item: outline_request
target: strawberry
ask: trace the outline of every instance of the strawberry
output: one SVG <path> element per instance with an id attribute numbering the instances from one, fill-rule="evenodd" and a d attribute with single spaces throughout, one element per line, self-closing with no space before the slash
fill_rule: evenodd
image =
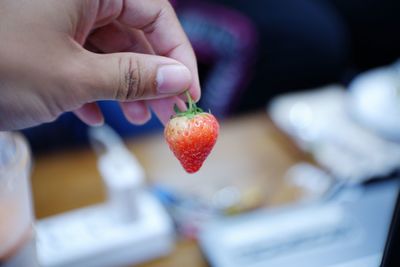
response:
<path id="1" fill-rule="evenodd" d="M 175 111 L 176 113 L 167 124 L 164 131 L 165 138 L 171 150 L 178 159 L 185 170 L 189 173 L 194 173 L 198 171 L 216 143 L 219 131 L 219 124 L 215 117 L 210 113 L 204 112 L 199 108 L 193 102 L 188 92 L 186 92 L 189 104 L 187 111 L 182 112 L 175 105 Z"/>

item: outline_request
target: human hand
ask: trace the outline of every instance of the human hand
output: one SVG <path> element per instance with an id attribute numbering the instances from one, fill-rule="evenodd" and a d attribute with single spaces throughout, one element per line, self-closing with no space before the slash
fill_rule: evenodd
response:
<path id="1" fill-rule="evenodd" d="M 0 8 L 0 130 L 20 129 L 51 121 L 65 111 L 74 111 L 79 118 L 90 125 L 102 124 L 103 117 L 96 103 L 99 100 L 118 100 L 127 119 L 136 124 L 145 123 L 150 117 L 149 107 L 155 112 L 162 122 L 166 123 L 173 112 L 173 105 L 177 104 L 180 108 L 184 108 L 184 103 L 181 97 L 176 97 L 188 88 L 193 99 L 198 100 L 200 96 L 200 89 L 195 56 L 168 0 L 70 0 L 66 1 L 52 0 L 1 0 Z"/>

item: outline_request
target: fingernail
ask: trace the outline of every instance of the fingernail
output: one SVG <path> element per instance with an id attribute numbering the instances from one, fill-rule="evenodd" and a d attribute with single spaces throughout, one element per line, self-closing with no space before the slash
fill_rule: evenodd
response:
<path id="1" fill-rule="evenodd" d="M 126 109 L 129 115 L 133 117 L 143 116 L 145 113 L 145 107 L 144 107 L 140 104 L 134 102 L 126 105 Z"/>
<path id="2" fill-rule="evenodd" d="M 104 117 L 103 117 L 99 118 L 99 119 L 92 122 L 91 121 L 91 126 L 102 126 L 104 123 Z"/>
<path id="3" fill-rule="evenodd" d="M 191 74 L 189 70 L 184 65 L 164 65 L 160 67 L 157 72 L 157 84 L 159 93 L 164 94 L 174 94 L 179 93 L 183 91 L 189 87 L 191 83 Z"/>
<path id="4" fill-rule="evenodd" d="M 82 121 L 91 126 L 100 126 L 104 124 L 104 117 L 97 105 L 90 104 L 86 104 L 79 109 L 75 111 L 78 116 Z"/>
<path id="5" fill-rule="evenodd" d="M 124 104 L 124 108 L 127 118 L 131 123 L 138 124 L 143 124 L 149 120 L 150 118 L 150 113 L 149 113 L 147 108 L 144 104 L 135 102 L 130 102 L 132 103 L 126 103 Z"/>

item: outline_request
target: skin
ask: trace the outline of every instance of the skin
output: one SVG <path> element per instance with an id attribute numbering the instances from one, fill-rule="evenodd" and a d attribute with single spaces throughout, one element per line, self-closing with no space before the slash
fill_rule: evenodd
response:
<path id="1" fill-rule="evenodd" d="M 103 123 L 103 117 L 96 103 L 99 100 L 116 100 L 120 102 L 122 110 L 129 121 L 136 124 L 145 123 L 150 117 L 150 107 L 165 125 L 172 113 L 175 102 L 182 110 L 185 106 L 181 94 L 188 89 L 195 102 L 200 98 L 200 89 L 195 57 L 191 46 L 178 21 L 173 9 L 167 0 L 1 0 L 0 5 L 0 130 L 14 130 L 28 127 L 55 120 L 62 112 L 73 111 L 82 120 L 91 125 L 97 125 Z M 160 76 L 160 69 L 166 66 L 174 66 L 180 68 L 178 73 Z"/>

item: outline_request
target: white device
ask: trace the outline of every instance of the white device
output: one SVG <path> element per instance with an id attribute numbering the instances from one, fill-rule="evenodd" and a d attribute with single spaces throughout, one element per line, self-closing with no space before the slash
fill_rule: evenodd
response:
<path id="1" fill-rule="evenodd" d="M 268 107 L 267 111 L 275 124 L 292 138 L 304 150 L 312 154 L 317 163 L 328 171 L 330 175 L 340 180 L 353 183 L 363 182 L 368 179 L 387 176 L 400 167 L 400 144 L 387 140 L 370 129 L 359 124 L 349 114 L 353 109 L 348 92 L 343 87 L 332 85 L 312 90 L 292 93 L 280 96 L 274 99 Z"/>
<path id="2" fill-rule="evenodd" d="M 319 267 L 377 267 L 381 261 L 398 192 L 398 181 L 386 181 L 365 186 L 346 187 L 330 200 L 303 204 L 295 204 L 270 210 L 261 210 L 238 216 L 218 219 L 205 226 L 199 237 L 201 248 L 212 267 L 287 267 L 296 266 Z"/>
<path id="3" fill-rule="evenodd" d="M 349 106 L 352 116 L 358 121 L 367 127 L 375 131 L 386 138 L 400 142 L 400 60 L 392 65 L 379 68 L 368 71 L 360 75 L 353 80 L 349 86 Z"/>
<path id="4" fill-rule="evenodd" d="M 108 267 L 125 266 L 145 261 L 168 254 L 172 250 L 174 243 L 174 231 L 172 221 L 160 203 L 144 186 L 145 175 L 144 171 L 134 156 L 124 145 L 117 134 L 108 126 L 91 128 L 89 134 L 94 148 L 99 154 L 98 167 L 107 189 L 108 195 L 108 201 L 104 203 L 61 214 L 40 220 L 36 223 L 38 256 L 41 267 Z"/>

